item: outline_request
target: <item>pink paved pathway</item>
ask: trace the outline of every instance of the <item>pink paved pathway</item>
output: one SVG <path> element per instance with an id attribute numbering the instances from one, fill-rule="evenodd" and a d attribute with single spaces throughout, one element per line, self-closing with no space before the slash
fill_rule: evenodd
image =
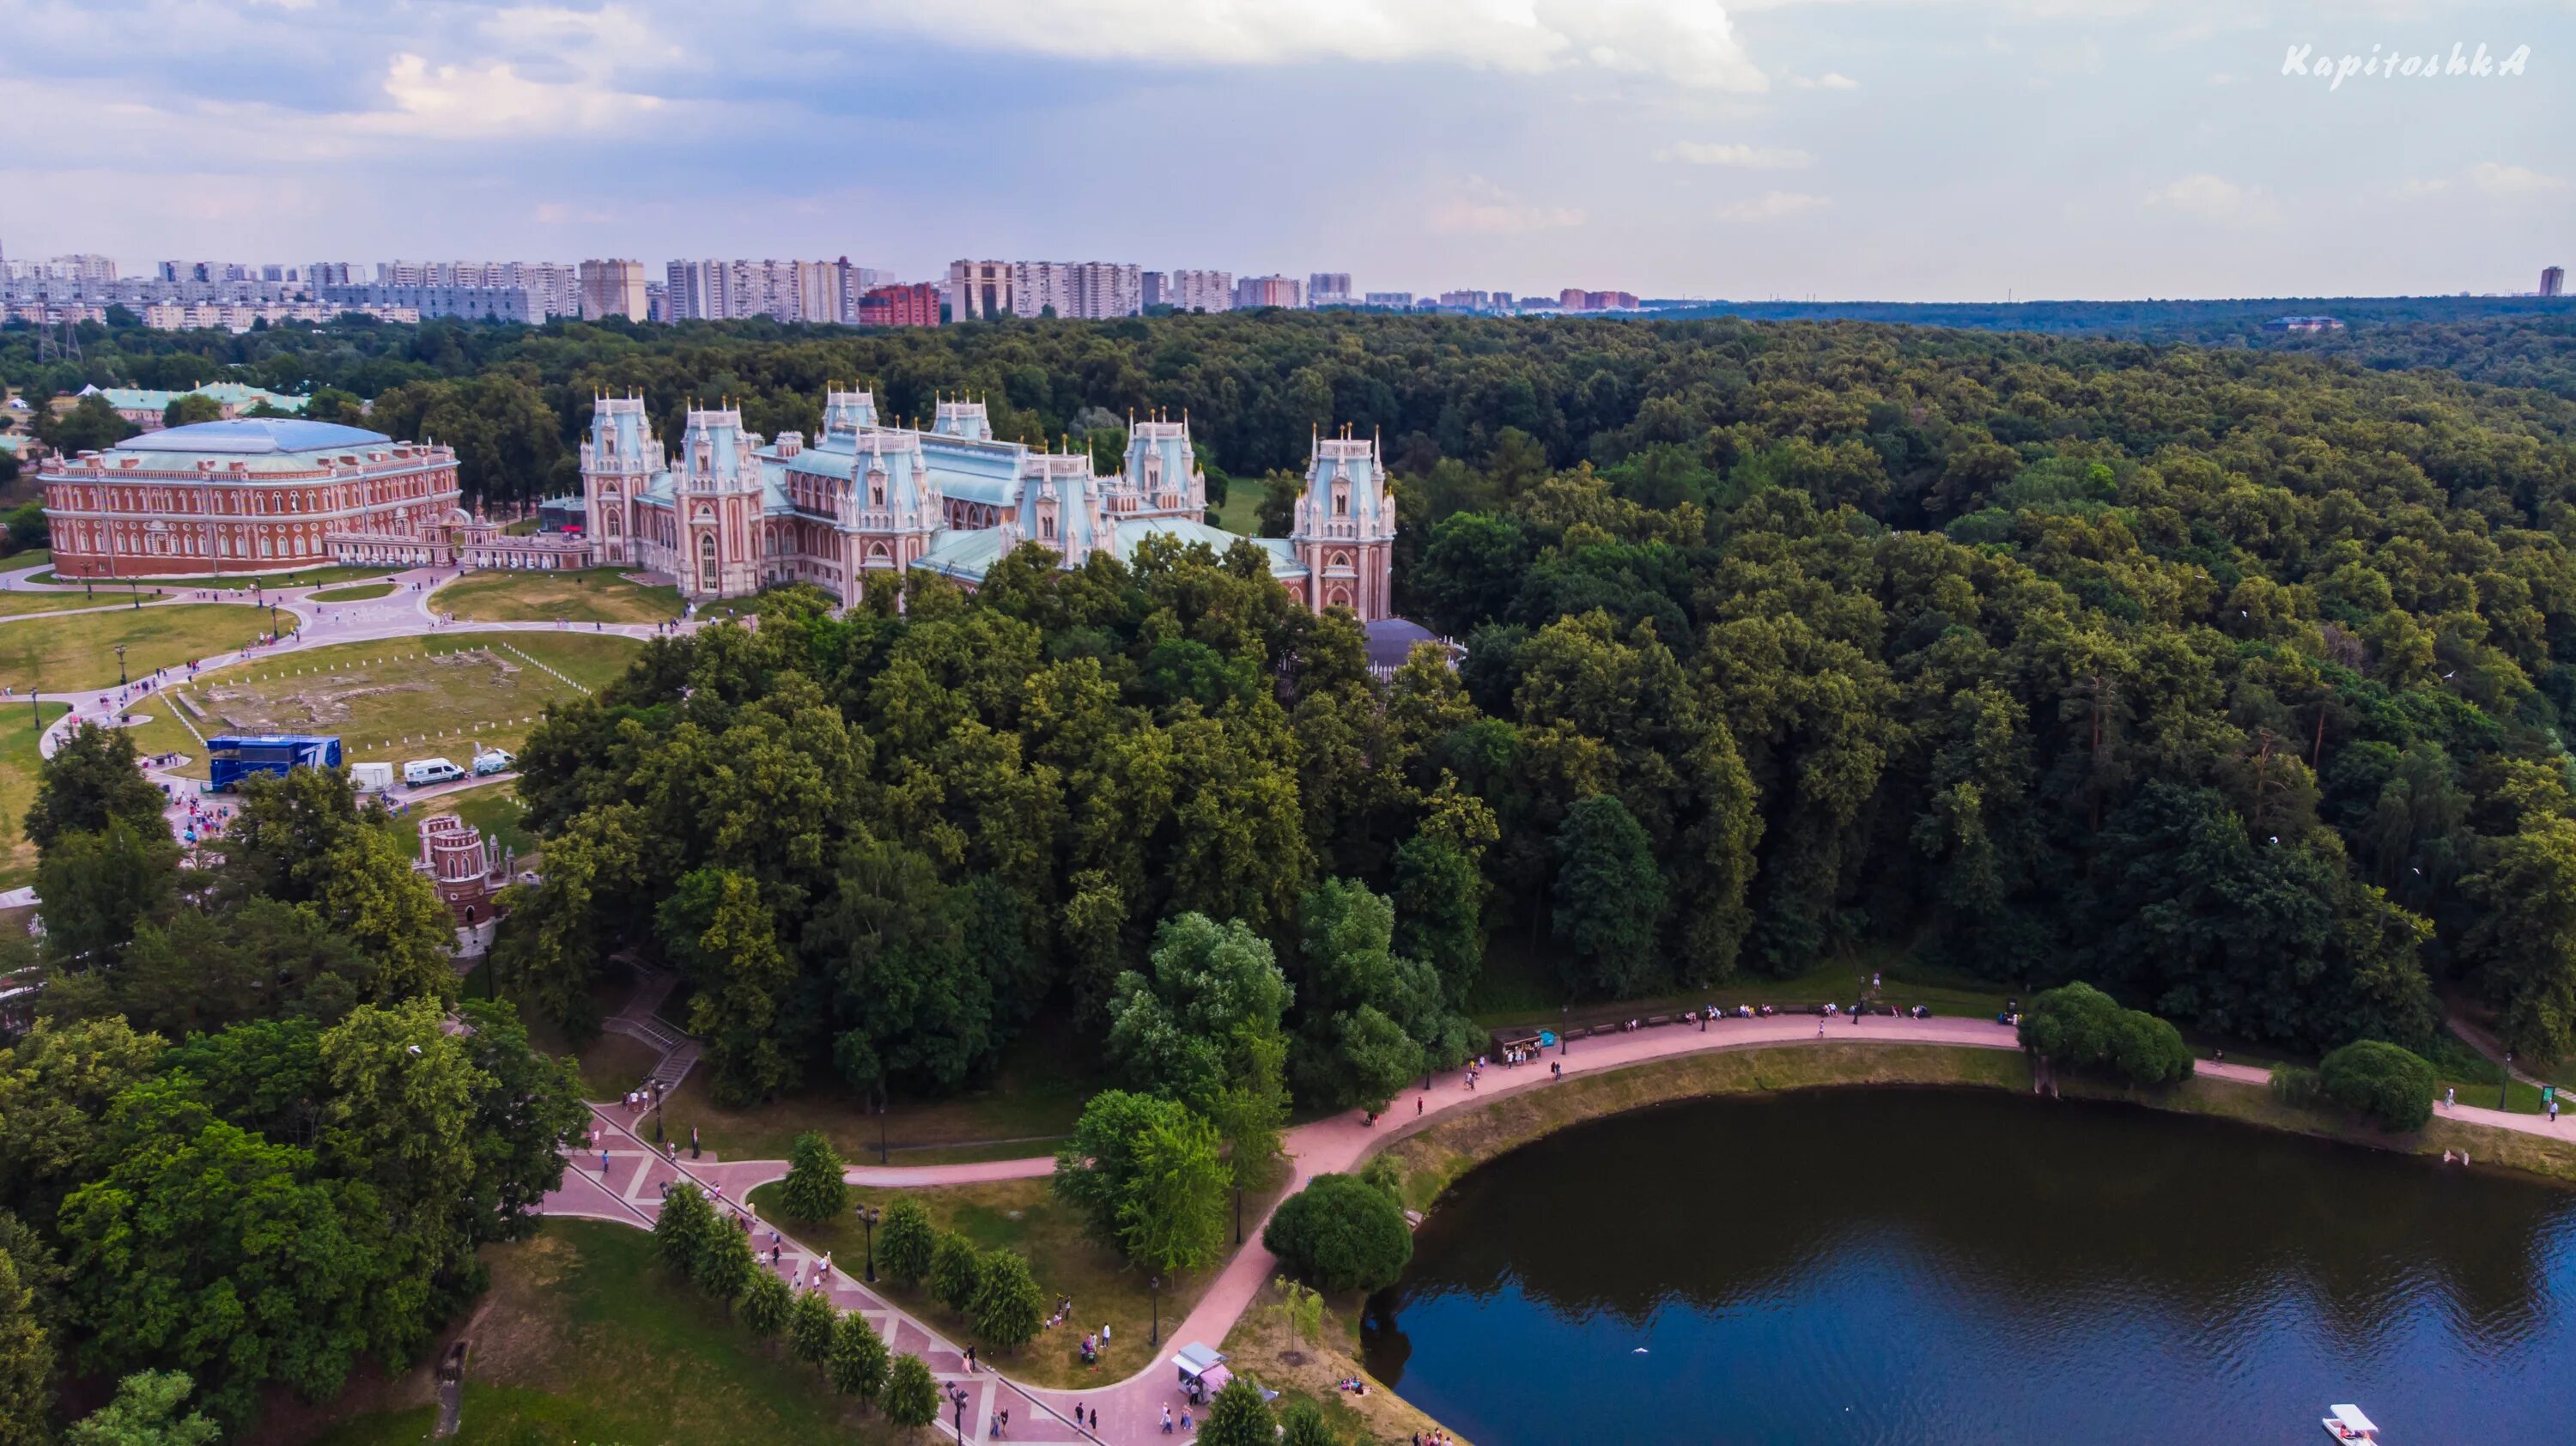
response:
<path id="1" fill-rule="evenodd" d="M 1552 1083 L 1547 1064 L 1563 1064 L 1567 1075 L 1599 1072 L 1656 1059 L 1707 1051 L 1857 1040 L 2019 1049 L 2014 1030 L 1991 1021 L 1958 1018 L 1830 1020 L 1819 1037 L 1814 1016 L 1788 1016 L 1659 1027 L 1574 1041 L 1584 1047 L 1515 1068 L 1486 1070 L 1472 1091 L 1457 1070 L 1434 1078 L 1429 1089 L 1400 1096 L 1386 1123 L 1372 1129 L 1356 1114 L 1337 1115 L 1290 1131 L 1284 1145 L 1292 1166 L 1290 1193 L 1321 1173 L 1348 1172 L 1374 1150 L 1465 1108 Z M 1257 1238 L 1264 1219 L 1247 1225 L 1248 1242 L 1227 1262 L 1188 1316 L 1170 1329 L 1148 1363 L 1124 1380 L 1080 1391 L 1021 1386 L 987 1372 L 963 1376 L 958 1349 L 835 1270 L 830 1288 L 835 1301 L 894 1331 L 894 1348 L 922 1354 L 944 1381 L 963 1381 L 974 1394 L 969 1406 L 970 1439 L 986 1439 L 987 1413 L 1005 1405 L 1014 1413 L 1010 1439 L 1033 1442 L 1101 1441 L 1125 1446 L 1159 1440 L 1162 1407 L 1182 1404 L 1167 1357 L 1182 1343 L 1219 1344 L 1279 1267 Z M 667 1162 L 614 1121 L 605 1189 L 596 1152 L 576 1157 L 562 1189 L 548 1199 L 548 1213 L 596 1216 L 648 1228 L 662 1181 L 689 1178 L 724 1186 L 726 1201 L 786 1172 L 784 1162 Z M 1051 1174 L 1051 1157 L 888 1169 L 852 1167 L 849 1179 L 873 1185 L 928 1186 Z M 2461 1105 L 2441 1113 L 2472 1123 L 2545 1135 L 2556 1132 L 2543 1118 Z M 2257 1086 L 2268 1084 L 2268 1072 L 2254 1067 L 2200 1061 L 2201 1075 Z M 781 1237 L 781 1273 L 790 1274 L 812 1257 L 790 1238 Z M 1099 1436 L 1075 1432 L 1065 1421 L 1077 1407 L 1101 1414 Z M 1418 1097 L 1421 1114 L 1405 1115 L 1402 1107 Z M 594 1106 L 604 1121 L 626 1112 Z M 766 1243 L 770 1227 L 764 1221 L 754 1238 Z"/>

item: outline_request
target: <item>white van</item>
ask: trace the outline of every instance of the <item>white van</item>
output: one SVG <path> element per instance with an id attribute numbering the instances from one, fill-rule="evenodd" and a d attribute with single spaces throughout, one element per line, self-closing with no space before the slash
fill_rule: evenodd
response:
<path id="1" fill-rule="evenodd" d="M 505 750 L 495 748 L 478 752 L 473 759 L 472 772 L 478 776 L 501 773 L 513 767 L 515 763 L 515 756 Z"/>
<path id="2" fill-rule="evenodd" d="M 444 758 L 407 761 L 403 769 L 403 780 L 406 785 L 415 787 L 458 780 L 467 776 L 464 769 Z"/>

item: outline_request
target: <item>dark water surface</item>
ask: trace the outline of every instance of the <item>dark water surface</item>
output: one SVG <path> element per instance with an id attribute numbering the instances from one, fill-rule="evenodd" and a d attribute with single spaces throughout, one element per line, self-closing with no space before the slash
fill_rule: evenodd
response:
<path id="1" fill-rule="evenodd" d="M 1407 1279 L 1372 1301 L 1362 1332 L 1370 1370 L 1480 1446 L 1575 1442 L 1876 1443 L 2321 1443 L 2328 1404 L 2358 1402 L 2390 1443 L 2576 1443 L 2576 1193 L 2375 1151 L 2143 1109 L 1972 1091 L 1854 1089 L 1696 1102 L 1629 1114 L 1567 1131 L 1475 1171 L 1425 1224 Z"/>

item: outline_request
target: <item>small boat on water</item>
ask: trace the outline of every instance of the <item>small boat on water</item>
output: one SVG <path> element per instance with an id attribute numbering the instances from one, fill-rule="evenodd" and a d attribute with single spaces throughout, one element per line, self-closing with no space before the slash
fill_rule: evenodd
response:
<path id="1" fill-rule="evenodd" d="M 2377 1427 L 2356 1405 L 2340 1404 L 2329 1407 L 2331 1415 L 2322 1419 L 2321 1424 L 2328 1435 L 2339 1441 L 2350 1442 L 2378 1442 Z"/>

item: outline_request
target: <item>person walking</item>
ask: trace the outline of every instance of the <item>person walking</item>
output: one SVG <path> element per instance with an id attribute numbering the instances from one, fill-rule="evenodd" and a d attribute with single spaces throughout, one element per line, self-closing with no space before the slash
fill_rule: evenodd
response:
<path id="1" fill-rule="evenodd" d="M 2456 1087 L 2446 1088 L 2444 1103 L 2446 1111 L 2452 1108 L 2456 1101 Z"/>
<path id="2" fill-rule="evenodd" d="M 689 1139 L 690 1147 L 693 1160 L 701 1157 L 699 1134 L 699 1127 L 692 1123 Z"/>

